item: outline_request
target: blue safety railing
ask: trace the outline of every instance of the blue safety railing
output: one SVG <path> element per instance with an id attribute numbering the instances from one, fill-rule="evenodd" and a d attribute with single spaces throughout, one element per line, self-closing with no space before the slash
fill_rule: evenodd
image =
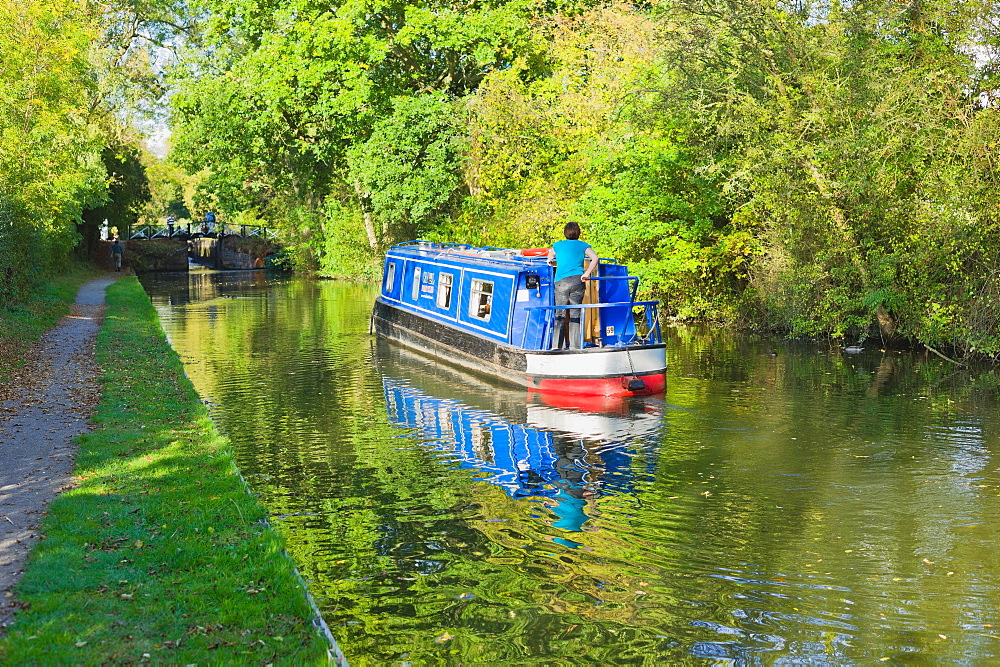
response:
<path id="1" fill-rule="evenodd" d="M 613 347 L 624 346 L 661 344 L 662 338 L 658 315 L 658 301 L 637 301 L 623 302 L 552 306 L 534 306 L 526 308 L 528 315 L 522 336 L 521 349 L 527 349 L 527 335 L 530 330 L 542 329 L 539 349 L 544 350 L 551 349 L 554 332 L 555 311 L 563 310 L 610 309 L 614 308 L 626 309 L 615 328 L 615 334 L 610 337 L 606 335 L 600 338 L 614 338 Z M 586 332 L 581 311 L 580 339 L 579 343 L 580 349 L 585 346 Z"/>

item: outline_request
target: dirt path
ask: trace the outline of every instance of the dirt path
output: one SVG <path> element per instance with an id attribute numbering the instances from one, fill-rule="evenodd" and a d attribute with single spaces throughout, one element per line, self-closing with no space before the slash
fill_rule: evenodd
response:
<path id="1" fill-rule="evenodd" d="M 19 605 L 10 590 L 21 577 L 28 552 L 38 538 L 37 528 L 50 501 L 63 490 L 73 487 L 72 475 L 75 449 L 71 439 L 89 429 L 88 420 L 99 398 L 96 367 L 94 363 L 94 345 L 104 307 L 104 291 L 117 277 L 110 275 L 89 282 L 80 288 L 72 311 L 40 339 L 29 356 L 25 384 L 14 388 L 16 398 L 0 403 L 0 634 L 10 622 Z"/>

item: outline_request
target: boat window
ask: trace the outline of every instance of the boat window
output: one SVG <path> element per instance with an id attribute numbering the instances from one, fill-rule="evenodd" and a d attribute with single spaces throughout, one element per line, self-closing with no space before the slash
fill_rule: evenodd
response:
<path id="1" fill-rule="evenodd" d="M 488 321 L 490 317 L 492 301 L 492 295 L 494 286 L 493 282 L 473 279 L 471 286 L 471 297 L 469 307 L 469 315 L 474 318 Z"/>
<path id="2" fill-rule="evenodd" d="M 414 272 L 412 287 L 412 300 L 417 301 L 419 297 L 421 284 L 421 277 L 422 269 L 419 267 L 415 267 Z"/>
<path id="3" fill-rule="evenodd" d="M 387 272 L 385 292 L 387 293 L 391 293 L 394 286 L 394 282 L 396 269 L 396 262 L 390 262 L 388 266 Z"/>
<path id="4" fill-rule="evenodd" d="M 437 291 L 436 304 L 438 308 L 445 309 L 449 309 L 451 302 L 453 275 L 446 273 L 440 273 Z"/>

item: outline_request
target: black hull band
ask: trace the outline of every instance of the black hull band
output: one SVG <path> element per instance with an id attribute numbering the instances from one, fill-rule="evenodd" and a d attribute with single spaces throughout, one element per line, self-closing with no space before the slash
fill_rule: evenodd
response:
<path id="1" fill-rule="evenodd" d="M 374 331 L 381 336 L 447 361 L 456 362 L 488 375 L 497 376 L 521 386 L 527 386 L 525 353 L 444 325 L 376 300 L 373 311 L 373 321 Z"/>

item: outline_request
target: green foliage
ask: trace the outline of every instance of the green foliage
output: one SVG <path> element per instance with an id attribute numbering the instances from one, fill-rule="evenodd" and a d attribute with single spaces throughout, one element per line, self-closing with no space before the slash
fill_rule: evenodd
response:
<path id="1" fill-rule="evenodd" d="M 968 46 L 997 38 L 977 20 L 990 7 L 979 3 L 928 3 L 905 13 L 890 3 L 821 7 L 803 3 L 795 13 L 749 2 L 729 2 L 722 13 L 714 3 L 676 2 L 665 15 L 670 58 L 685 59 L 669 98 L 701 127 L 699 135 L 714 168 L 729 175 L 724 187 L 737 196 L 734 223 L 761 241 L 763 250 L 749 268 L 752 292 L 765 324 L 794 333 L 865 337 L 873 328 L 887 338 L 902 335 L 924 341 L 947 340 L 965 347 L 962 321 L 969 311 L 968 288 L 980 281 L 976 265 L 997 234 L 993 205 L 969 200 L 964 193 L 972 183 L 996 181 L 993 167 L 963 159 L 970 122 L 994 112 L 979 105 L 984 72 L 976 69 Z M 942 311 L 927 310 L 939 293 L 950 305 Z M 928 281 L 928 269 L 938 274 Z"/>
<path id="2" fill-rule="evenodd" d="M 104 170 L 100 160 L 101 134 L 87 121 L 88 103 L 92 87 L 87 47 L 94 33 L 80 4 L 71 1 L 3 0 L 0 4 L 0 138 L 0 277 L 0 296 L 6 304 L 24 297 L 39 279 L 63 264 L 77 239 L 74 226 L 82 206 L 98 203 L 103 196 Z"/>
<path id="3" fill-rule="evenodd" d="M 438 231 L 440 238 L 496 245 L 545 246 L 561 237 L 560 227 L 571 218 L 582 223 L 585 237 L 602 254 L 627 262 L 644 281 L 645 290 L 666 297 L 670 311 L 684 317 L 732 315 L 734 295 L 745 280 L 746 263 L 753 246 L 742 232 L 732 229 L 720 178 L 701 169 L 703 158 L 686 133 L 684 115 L 662 113 L 660 95 L 669 73 L 656 68 L 657 26 L 646 14 L 625 6 L 609 6 L 572 17 L 555 17 L 545 27 L 551 41 L 548 53 L 551 76 L 527 82 L 517 69 L 490 76 L 472 102 L 470 130 L 473 142 L 467 176 L 473 196 L 457 225 Z"/>
<path id="4" fill-rule="evenodd" d="M 680 0 L 646 6 L 500 2 L 472 6 L 362 1 L 335 5 L 299 0 L 288 5 L 260 0 L 205 0 L 204 49 L 190 69 L 178 73 L 176 160 L 201 177 L 202 193 L 233 213 L 252 209 L 284 231 L 300 264 L 333 275 L 369 275 L 386 243 L 415 236 L 488 245 L 543 246 L 555 241 L 564 222 L 577 219 L 596 248 L 632 265 L 676 317 L 716 318 L 808 336 L 904 338 L 1000 355 L 997 245 L 1000 240 L 998 208 L 996 58 L 974 58 L 1000 50 L 1000 29 L 982 18 L 995 10 L 984 0 L 955 3 L 937 0 L 905 9 L 888 2 L 824 5 L 808 2 L 777 6 L 752 0 Z"/>
<path id="5" fill-rule="evenodd" d="M 88 258 L 96 247 L 98 226 L 107 218 L 118 227 L 133 221 L 149 195 L 135 140 L 125 119 L 136 117 L 142 106 L 162 91 L 152 73 L 149 47 L 184 29 L 179 17 L 180 0 L 122 0 L 104 4 L 58 0 L 0 0 L 0 159 L 0 295 L 5 304 L 23 299 L 43 276 L 62 270 L 75 245 L 81 257 Z"/>
<path id="6" fill-rule="evenodd" d="M 377 120 L 367 141 L 352 147 L 347 153 L 348 175 L 358 192 L 361 207 L 369 226 L 369 242 L 375 247 L 382 248 L 386 241 L 416 239 L 442 212 L 456 196 L 461 183 L 460 175 L 461 159 L 460 127 L 452 104 L 437 96 L 395 97 L 391 114 Z"/>
<path id="7" fill-rule="evenodd" d="M 319 274 L 328 277 L 344 277 L 375 278 L 381 276 L 381 262 L 373 253 L 365 230 L 364 215 L 353 197 L 346 196 L 342 198 L 329 197 L 325 202 L 322 213 L 322 222 L 318 225 L 322 235 L 313 249 L 319 262 Z"/>
<path id="8" fill-rule="evenodd" d="M 102 160 L 108 176 L 107 187 L 107 199 L 102 205 L 84 210 L 81 215 L 83 222 L 78 228 L 88 249 L 86 256 L 92 256 L 99 234 L 100 229 L 106 219 L 110 228 L 117 228 L 123 235 L 126 228 L 136 223 L 144 208 L 151 198 L 148 179 L 145 167 L 141 160 L 140 151 L 133 145 L 117 142 L 105 147 L 102 153 Z"/>
<path id="9" fill-rule="evenodd" d="M 721 315 L 720 304 L 711 305 L 708 295 L 725 295 L 740 277 L 744 255 L 727 250 L 724 240 L 727 234 L 725 210 L 714 183 L 696 173 L 692 158 L 678 140 L 638 134 L 622 139 L 601 159 L 591 160 L 592 176 L 587 189 L 575 205 L 576 216 L 587 222 L 591 240 L 601 254 L 627 259 L 634 273 L 642 278 L 646 289 L 664 297 L 672 311 L 683 317 Z"/>
<path id="10" fill-rule="evenodd" d="M 192 215 L 185 201 L 185 188 L 190 180 L 179 167 L 167 161 L 158 159 L 146 152 L 142 157 L 150 193 L 150 198 L 142 213 L 143 221 L 152 224 L 162 224 L 168 215 L 173 214 L 176 220 L 191 219 Z"/>
<path id="11" fill-rule="evenodd" d="M 346 2 L 338 6 L 307 0 L 278 4 L 254 0 L 222 0 L 204 3 L 207 17 L 201 39 L 212 47 L 195 52 L 190 67 L 174 71 L 179 90 L 172 102 L 176 124 L 172 158 L 192 172 L 204 170 L 203 187 L 227 215 L 252 206 L 273 225 L 288 231 L 297 255 L 306 266 L 320 266 L 313 253 L 326 243 L 316 229 L 330 198 L 344 209 L 363 213 L 355 219 L 367 239 L 369 256 L 390 240 L 416 231 L 445 216 L 461 185 L 459 156 L 462 131 L 452 102 L 474 92 L 487 74 L 534 57 L 537 42 L 529 26 L 535 8 L 523 0 L 514 0 L 470 6 L 464 3 Z M 337 227 L 349 219 L 335 215 Z"/>

